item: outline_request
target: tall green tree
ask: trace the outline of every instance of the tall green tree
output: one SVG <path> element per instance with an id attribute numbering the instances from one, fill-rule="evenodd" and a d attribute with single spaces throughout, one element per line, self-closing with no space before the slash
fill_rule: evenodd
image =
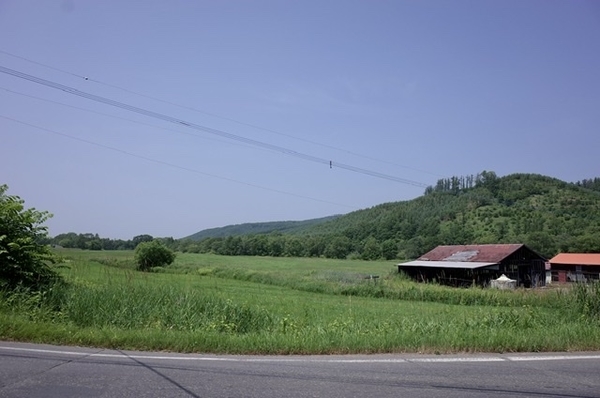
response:
<path id="1" fill-rule="evenodd" d="M 324 253 L 325 257 L 329 258 L 342 259 L 347 257 L 351 250 L 351 243 L 350 239 L 344 236 L 337 236 L 332 238 L 330 243 L 326 247 Z"/>
<path id="2" fill-rule="evenodd" d="M 385 260 L 391 260 L 397 257 L 398 251 L 398 246 L 396 242 L 393 240 L 389 239 L 382 242 L 381 249 L 382 255 Z"/>
<path id="3" fill-rule="evenodd" d="M 48 245 L 40 243 L 47 239 L 47 227 L 42 224 L 52 215 L 48 212 L 25 208 L 24 201 L 20 197 L 7 194 L 8 185 L 0 185 L 0 289 L 13 289 L 20 286 L 36 290 L 41 290 L 59 279 L 58 275 L 50 268 L 49 263 L 53 260 L 53 256 Z"/>
<path id="4" fill-rule="evenodd" d="M 377 241 L 374 237 L 370 236 L 370 237 L 366 239 L 363 245 L 361 255 L 362 260 L 376 260 L 381 257 L 381 247 Z"/>

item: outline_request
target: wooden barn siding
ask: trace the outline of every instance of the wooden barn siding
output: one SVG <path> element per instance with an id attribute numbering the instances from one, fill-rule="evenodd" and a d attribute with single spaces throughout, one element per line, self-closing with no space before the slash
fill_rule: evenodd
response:
<path id="1" fill-rule="evenodd" d="M 525 247 L 522 247 L 501 261 L 498 266 L 498 269 L 477 269 L 473 270 L 467 269 L 434 268 L 428 267 L 409 267 L 403 268 L 399 264 L 398 269 L 412 278 L 421 281 L 437 281 L 441 283 L 456 286 L 469 286 L 473 284 L 484 286 L 488 286 L 492 279 L 496 279 L 503 274 L 512 279 L 517 280 L 517 286 L 530 287 L 540 287 L 545 285 L 546 276 L 545 269 L 545 259 L 534 252 Z"/>

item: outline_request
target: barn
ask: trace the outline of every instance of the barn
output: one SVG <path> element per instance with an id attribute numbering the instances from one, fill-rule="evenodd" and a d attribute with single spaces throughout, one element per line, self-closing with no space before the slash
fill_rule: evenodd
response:
<path id="1" fill-rule="evenodd" d="M 418 258 L 417 260 L 398 264 L 398 270 L 419 281 L 436 281 L 440 283 L 456 286 L 468 286 L 474 284 L 484 286 L 489 286 L 491 280 L 499 277 L 504 274 L 509 278 L 517 281 L 517 286 L 528 287 L 540 287 L 545 285 L 545 267 L 546 259 L 523 244 L 485 244 L 483 245 L 449 245 L 439 246 Z"/>
<path id="2" fill-rule="evenodd" d="M 569 282 L 575 282 L 598 281 L 600 278 L 600 253 L 561 253 L 550 259 L 551 275 L 552 282 L 564 283 Z"/>

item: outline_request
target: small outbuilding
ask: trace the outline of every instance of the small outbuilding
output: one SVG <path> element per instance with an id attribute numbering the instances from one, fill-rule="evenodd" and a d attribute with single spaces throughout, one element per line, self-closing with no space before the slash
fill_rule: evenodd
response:
<path id="1" fill-rule="evenodd" d="M 515 281 L 516 286 L 529 287 L 540 287 L 545 285 L 545 258 L 523 244 L 486 244 L 484 245 L 451 245 L 439 246 L 414 261 L 398 264 L 398 270 L 417 280 L 424 281 L 436 281 L 440 283 L 458 286 L 476 285 L 489 286 L 492 280 L 496 279 L 503 275 Z"/>
<path id="2" fill-rule="evenodd" d="M 556 283 L 579 282 L 585 282 L 589 281 L 600 280 L 600 253 L 561 253 L 550 259 L 551 280 Z"/>
<path id="3" fill-rule="evenodd" d="M 511 289 L 515 289 L 516 287 L 516 280 L 511 279 L 502 274 L 499 278 L 491 280 L 491 287 L 494 288 L 502 290 Z"/>

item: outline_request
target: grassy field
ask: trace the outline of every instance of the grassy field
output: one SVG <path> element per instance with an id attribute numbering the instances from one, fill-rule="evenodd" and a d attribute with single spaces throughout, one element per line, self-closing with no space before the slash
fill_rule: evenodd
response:
<path id="1" fill-rule="evenodd" d="M 249 354 L 298 354 L 420 352 L 438 353 L 457 352 L 554 351 L 595 350 L 600 348 L 600 289 L 580 287 L 572 291 L 559 289 L 504 291 L 483 290 L 478 288 L 460 289 L 414 283 L 399 276 L 393 262 L 375 262 L 298 258 L 231 257 L 195 254 L 179 254 L 174 264 L 151 273 L 135 272 L 132 252 L 95 252 L 66 250 L 57 252 L 63 259 L 57 267 L 70 285 L 37 295 L 19 294 L 0 296 L 0 339 L 5 339 L 130 349 Z"/>

